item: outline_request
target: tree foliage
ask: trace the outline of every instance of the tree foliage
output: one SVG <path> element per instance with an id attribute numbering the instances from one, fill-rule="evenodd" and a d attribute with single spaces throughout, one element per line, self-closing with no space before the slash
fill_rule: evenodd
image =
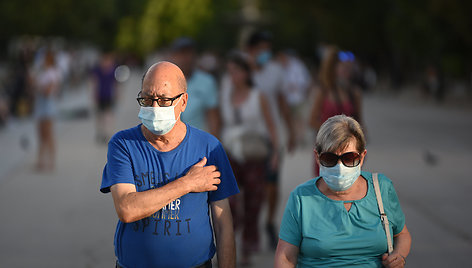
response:
<path id="1" fill-rule="evenodd" d="M 388 66 L 392 69 L 405 71 L 418 70 L 429 64 L 435 64 L 452 75 L 463 76 L 470 72 L 472 59 L 472 18 L 469 14 L 472 9 L 472 1 L 462 0 L 364 0 L 357 1 L 343 0 L 292 0 L 135 0 L 41 0 L 9 0 L 0 2 L 0 44 L 3 52 L 8 40 L 19 35 L 61 36 L 73 40 L 83 40 L 90 41 L 106 49 L 118 49 L 143 55 L 167 44 L 174 38 L 184 35 L 193 37 L 203 45 L 224 50 L 236 47 L 240 29 L 249 23 L 241 19 L 242 6 L 249 2 L 256 3 L 262 13 L 270 19 L 252 23 L 251 26 L 269 29 L 274 33 L 276 43 L 281 47 L 291 47 L 300 51 L 303 55 L 313 57 L 318 43 L 322 42 L 336 44 L 343 48 L 348 49 L 377 66 Z"/>

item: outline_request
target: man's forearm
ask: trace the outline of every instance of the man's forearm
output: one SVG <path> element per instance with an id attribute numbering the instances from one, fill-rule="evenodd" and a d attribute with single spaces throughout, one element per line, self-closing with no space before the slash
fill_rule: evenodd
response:
<path id="1" fill-rule="evenodd" d="M 211 209 L 217 247 L 218 267 L 225 268 L 234 268 L 236 263 L 236 256 L 234 234 L 233 224 L 231 211 L 228 199 L 225 199 L 217 201 L 211 203 Z"/>
<path id="2" fill-rule="evenodd" d="M 218 267 L 225 268 L 231 268 L 235 267 L 236 257 L 235 244 L 234 239 L 233 226 L 224 227 L 231 230 L 221 230 L 219 235 L 217 235 L 217 247 Z"/>
<path id="3" fill-rule="evenodd" d="M 127 223 L 136 221 L 148 217 L 172 201 L 188 193 L 187 187 L 178 179 L 162 187 L 140 192 L 127 192 L 118 198 L 114 198 L 116 210 L 121 221 Z M 121 194 L 112 190 L 112 195 L 117 195 Z"/>

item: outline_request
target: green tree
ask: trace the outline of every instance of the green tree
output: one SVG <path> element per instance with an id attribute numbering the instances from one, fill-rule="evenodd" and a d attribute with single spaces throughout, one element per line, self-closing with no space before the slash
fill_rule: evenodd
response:
<path id="1" fill-rule="evenodd" d="M 118 33 L 116 39 L 116 44 L 119 49 L 126 50 L 137 51 L 142 54 L 147 53 L 163 45 L 168 43 L 177 37 L 182 35 L 191 36 L 195 36 L 203 23 L 212 17 L 212 6 L 210 0 L 150 0 L 146 3 L 142 14 L 138 16 L 120 18 Z"/>

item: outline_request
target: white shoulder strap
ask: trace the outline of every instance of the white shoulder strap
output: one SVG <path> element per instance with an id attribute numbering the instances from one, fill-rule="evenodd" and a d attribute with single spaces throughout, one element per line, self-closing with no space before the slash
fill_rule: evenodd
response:
<path id="1" fill-rule="evenodd" d="M 390 231 L 388 219 L 386 214 L 385 213 L 382 200 L 381 195 L 378 179 L 378 174 L 376 173 L 372 173 L 373 179 L 373 183 L 374 187 L 380 214 L 384 229 L 386 233 L 388 248 L 388 253 L 391 254 L 393 250 L 392 239 Z"/>

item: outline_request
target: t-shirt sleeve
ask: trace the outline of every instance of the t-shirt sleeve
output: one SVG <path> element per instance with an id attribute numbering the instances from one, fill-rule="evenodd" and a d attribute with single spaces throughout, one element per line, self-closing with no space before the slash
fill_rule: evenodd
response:
<path id="1" fill-rule="evenodd" d="M 102 181 L 100 189 L 101 192 L 106 193 L 110 192 L 110 187 L 115 184 L 120 183 L 129 183 L 134 184 L 134 179 L 130 157 L 129 151 L 126 149 L 125 145 L 122 140 L 114 136 L 110 141 L 108 145 L 107 163 L 104 168 L 102 177 Z"/>
<path id="2" fill-rule="evenodd" d="M 301 215 L 300 214 L 300 200 L 298 196 L 294 190 L 290 195 L 284 212 L 280 228 L 279 238 L 295 246 L 300 247 L 302 237 L 300 219 Z"/>
<path id="3" fill-rule="evenodd" d="M 219 143 L 213 150 L 210 154 L 208 164 L 217 166 L 218 171 L 222 174 L 220 178 L 221 182 L 218 186 L 218 189 L 215 191 L 209 191 L 209 201 L 211 202 L 221 200 L 226 198 L 232 195 L 239 193 L 239 189 L 234 175 L 230 164 L 227 156 L 221 144 Z"/>
<path id="4" fill-rule="evenodd" d="M 396 192 L 392 182 L 390 179 L 386 179 L 384 183 L 386 184 L 385 193 L 381 193 L 386 195 L 387 199 L 384 198 L 384 204 L 386 204 L 385 208 L 387 216 L 392 227 L 393 235 L 396 235 L 402 231 L 404 227 L 405 223 L 405 217 L 403 212 Z M 382 174 L 379 175 L 382 176 Z"/>

